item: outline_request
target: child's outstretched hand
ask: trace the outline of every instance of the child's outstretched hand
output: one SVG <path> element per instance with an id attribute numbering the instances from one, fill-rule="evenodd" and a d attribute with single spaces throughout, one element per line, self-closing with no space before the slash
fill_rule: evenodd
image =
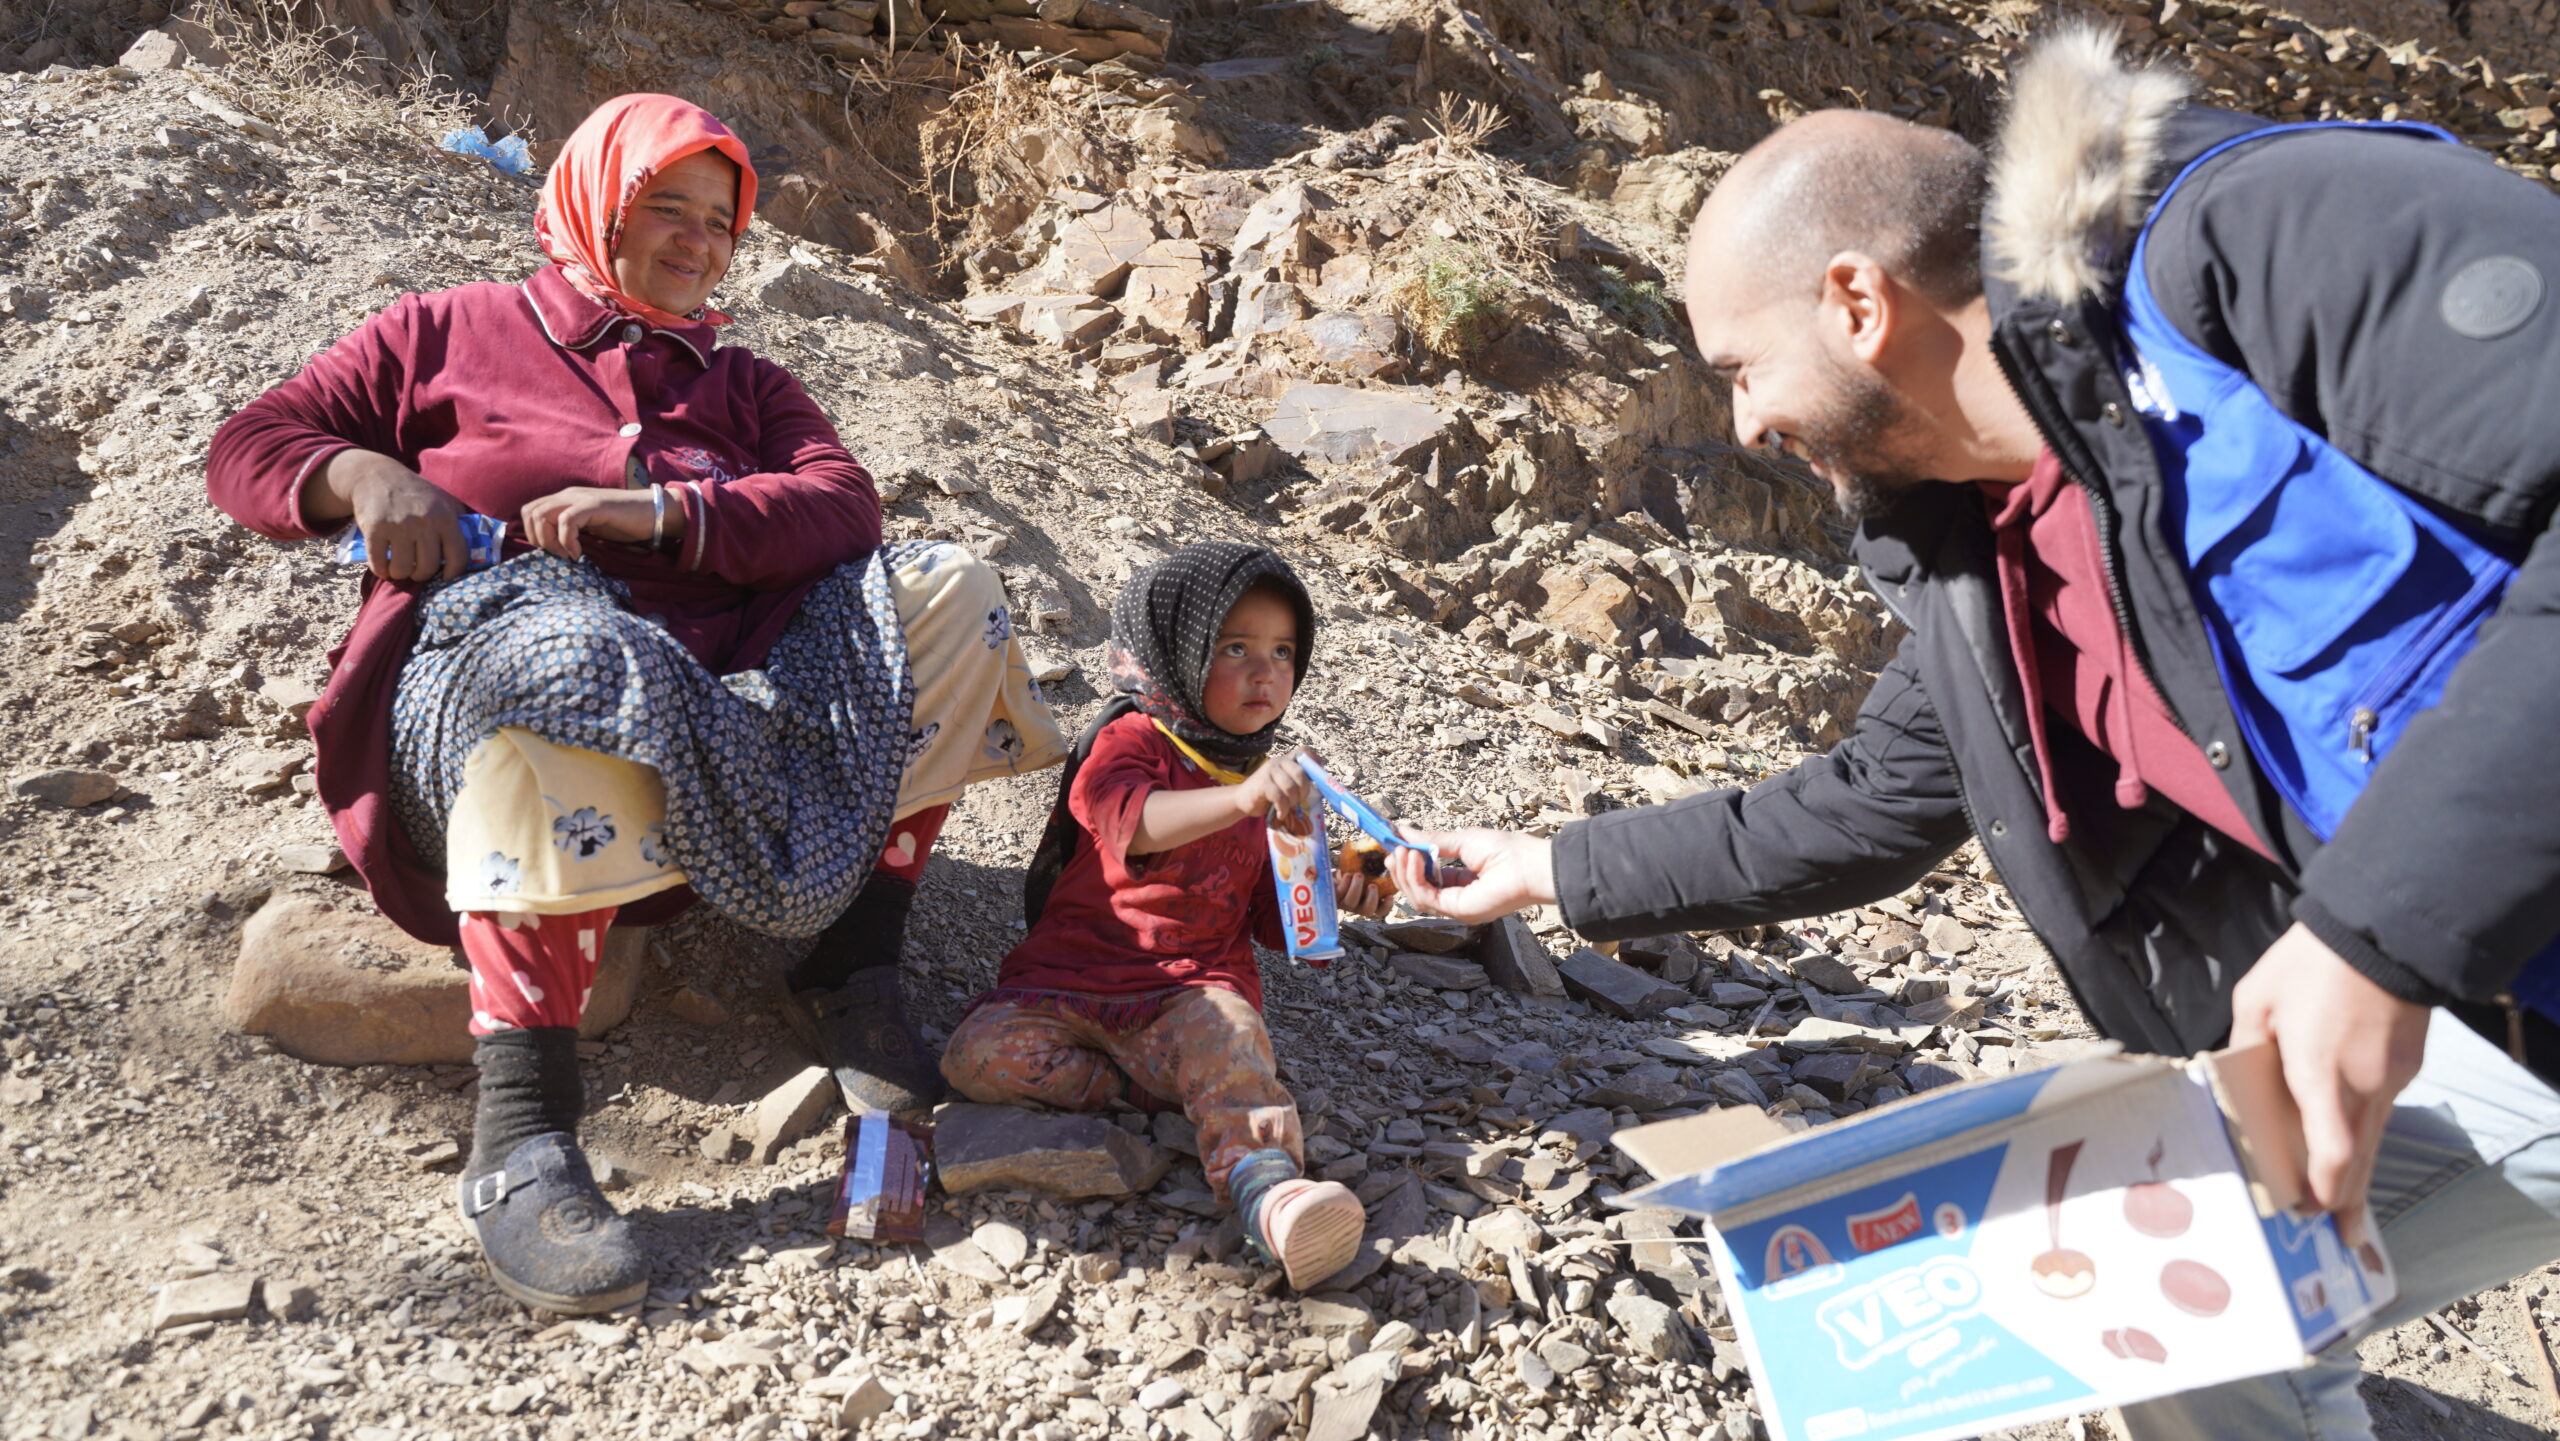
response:
<path id="1" fill-rule="evenodd" d="M 1310 833 L 1304 803 L 1312 787 L 1307 775 L 1297 763 L 1298 756 L 1311 753 L 1298 749 L 1284 756 L 1273 756 L 1232 790 L 1234 803 L 1245 818 L 1263 817 L 1282 827 L 1288 834 L 1299 835 Z"/>
<path id="2" fill-rule="evenodd" d="M 1334 875 L 1336 896 L 1339 909 L 1372 919 L 1384 916 L 1391 907 L 1393 895 L 1381 878 L 1372 878 L 1357 868 L 1336 868 Z"/>

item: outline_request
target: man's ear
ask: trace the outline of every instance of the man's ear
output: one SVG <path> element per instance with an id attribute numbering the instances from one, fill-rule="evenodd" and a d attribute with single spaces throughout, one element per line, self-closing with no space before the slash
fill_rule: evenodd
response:
<path id="1" fill-rule="evenodd" d="M 1843 251 L 1831 258 L 1824 272 L 1823 307 L 1853 355 L 1868 366 L 1875 366 L 1893 338 L 1902 296 L 1882 266 L 1869 256 L 1859 251 Z"/>

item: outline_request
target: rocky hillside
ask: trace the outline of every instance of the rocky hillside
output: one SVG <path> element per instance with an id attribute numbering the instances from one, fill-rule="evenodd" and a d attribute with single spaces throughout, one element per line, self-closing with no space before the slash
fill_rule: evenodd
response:
<path id="1" fill-rule="evenodd" d="M 1859 100 L 1979 130 L 2024 7 L 1644 4 L 897 0 L 518 4 L 319 7 L 334 35 L 227 8 L 127 48 L 158 13 L 107 8 L 0 32 L 31 73 L 0 76 L 0 729 L 17 784 L 0 825 L 0 1294 L 0 1435 L 157 1437 L 649 1434 L 984 1436 L 1752 1436 L 1730 1325 L 1688 1228 L 1604 1205 L 1638 1178 L 1606 1143 L 1616 1128 L 1709 1105 L 1754 1104 L 1807 1125 L 2036 1057 L 2086 1034 L 2046 961 L 1972 855 L 1877 907 L 1746 935 L 1673 937 L 1601 957 L 1545 919 L 1476 935 L 1425 923 L 1362 930 L 1354 959 L 1321 974 L 1271 962 L 1272 1024 L 1319 1163 L 1371 1203 L 1369 1249 L 1332 1292 L 1301 1300 L 1239 1255 L 1175 1124 L 1081 1143 L 1156 1180 L 1141 1196 L 1050 1200 L 1003 1179 L 939 1206 L 927 1248 L 828 1244 L 820 1228 L 840 1148 L 770 1000 L 785 948 L 699 915 L 621 947 L 590 1046 L 590 1138 L 664 1261 L 637 1314 L 558 1326 L 500 1301 L 478 1276 L 448 1202 L 474 1081 L 450 1015 L 459 973 L 373 919 L 308 795 L 306 709 L 355 592 L 321 547 L 272 547 L 205 508 L 200 463 L 213 426 L 399 292 L 525 272 L 531 187 L 430 143 L 467 118 L 555 140 L 596 98 L 639 87 L 694 94 L 749 135 L 773 198 L 724 295 L 741 342 L 792 366 L 882 480 L 894 534 L 959 540 L 998 565 L 1068 720 L 1096 705 L 1108 601 L 1133 566 L 1205 535 L 1265 540 L 1297 556 L 1324 613 L 1315 676 L 1291 722 L 1361 788 L 1420 820 L 1532 826 L 1767 773 L 1836 738 L 1896 637 L 1843 563 L 1819 493 L 1791 470 L 1736 451 L 1676 323 L 1676 228 L 1739 148 L 1795 109 Z M 2554 133 L 2544 79 L 2251 8 L 2127 8 L 2133 32 L 2198 64 L 2223 99 L 2276 113 L 2399 113 L 2449 124 L 2539 176 Z M 1018 875 L 1055 785 L 1046 775 L 971 793 L 926 884 L 907 964 L 922 1012 L 947 1027 L 1018 932 Z M 2453 1315 L 2367 1344 L 2389 1434 L 2535 1434 L 2549 1420 L 2524 1380 L 2538 1297 Z"/>

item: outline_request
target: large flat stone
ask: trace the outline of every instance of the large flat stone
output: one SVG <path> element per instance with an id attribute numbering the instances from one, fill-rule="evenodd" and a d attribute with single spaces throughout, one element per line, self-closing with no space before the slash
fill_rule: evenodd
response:
<path id="1" fill-rule="evenodd" d="M 1895 1033 L 1878 1028 L 1817 1016 L 1808 1016 L 1795 1024 L 1781 1040 L 1784 1045 L 1799 1050 L 1852 1049 L 1873 1051 L 1880 1054 L 1899 1055 L 1910 1046 Z"/>
<path id="2" fill-rule="evenodd" d="M 1514 915 L 1484 927 L 1475 953 L 1494 983 L 1523 994 L 1563 996 L 1566 989 L 1551 956 L 1524 919 Z"/>
<path id="3" fill-rule="evenodd" d="M 1109 307 L 1075 296 L 1040 296 L 1025 301 L 1018 323 L 1022 333 L 1057 349 L 1078 350 L 1097 343 L 1119 323 L 1119 313 Z"/>
<path id="4" fill-rule="evenodd" d="M 1136 1194 L 1154 1185 L 1170 1166 L 1169 1156 L 1102 1116 L 1037 1112 L 1015 1107 L 954 1103 L 936 1112 L 935 1161 L 945 1189 L 957 1193 L 1002 1186 L 1020 1186 L 1067 1198 Z"/>
<path id="5" fill-rule="evenodd" d="M 752 1158 L 758 1164 L 771 1165 L 781 1149 L 811 1133 L 841 1094 L 830 1070 L 822 1066 L 808 1066 L 762 1098 L 755 1113 Z"/>
<path id="6" fill-rule="evenodd" d="M 1415 464 L 1442 442 L 1454 424 L 1454 418 L 1420 398 L 1423 392 L 1408 394 L 1340 385 L 1308 383 L 1294 386 L 1281 395 L 1276 412 L 1264 428 L 1276 443 L 1302 458 L 1343 464 L 1380 456 L 1398 464 Z"/>
<path id="7" fill-rule="evenodd" d="M 120 779 L 109 772 L 81 769 L 55 769 L 23 774 L 10 781 L 9 792 L 13 798 L 51 806 L 75 808 L 98 804 L 114 797 L 123 788 Z"/>
<path id="8" fill-rule="evenodd" d="M 1391 315 L 1328 309 L 1289 325 L 1283 336 L 1312 362 L 1361 379 L 1395 376 L 1403 370 L 1403 326 Z"/>
<path id="9" fill-rule="evenodd" d="M 1606 1308 L 1634 1353 L 1659 1363 L 1687 1357 L 1691 1348 L 1688 1330 L 1674 1309 L 1636 1290 L 1613 1295 Z"/>
<path id="10" fill-rule="evenodd" d="M 1005 46 L 1014 49 L 1036 49 L 1069 56 L 1090 63 L 1098 63 L 1135 52 L 1151 59 L 1162 58 L 1163 47 L 1141 32 L 1125 30 L 1091 30 L 1025 17 L 994 15 L 986 22 Z"/>
<path id="11" fill-rule="evenodd" d="M 1557 968 L 1566 991 L 1614 1015 L 1631 1020 L 1651 1016 L 1688 999 L 1687 991 L 1586 947 L 1567 957 Z"/>
<path id="12" fill-rule="evenodd" d="M 748 293 L 764 305 L 809 319 L 844 317 L 886 322 L 890 313 L 881 301 L 862 289 L 796 260 L 784 259 L 766 266 L 747 280 Z"/>
<path id="13" fill-rule="evenodd" d="M 1853 966 L 1836 957 L 1818 951 L 1792 958 L 1789 964 L 1797 979 L 1833 995 L 1855 995 L 1870 989 L 1866 980 Z"/>
<path id="14" fill-rule="evenodd" d="M 1399 974 L 1419 984 L 1442 990 L 1475 990 L 1487 984 L 1490 979 L 1484 966 L 1453 957 L 1413 952 L 1399 952 L 1389 956 L 1388 965 Z"/>
<path id="15" fill-rule="evenodd" d="M 1820 1051 L 1796 1063 L 1792 1072 L 1793 1080 L 1808 1087 L 1834 1102 L 1848 1100 L 1878 1074 L 1880 1068 L 1875 1058 L 1863 1050 Z"/>
<path id="16" fill-rule="evenodd" d="M 1152 332 L 1175 335 L 1201 328 L 1208 318 L 1208 288 L 1217 271 L 1205 248 L 1197 240 L 1171 239 L 1155 241 L 1136 258 L 1125 279 L 1118 308 L 1130 321 Z"/>
<path id="17" fill-rule="evenodd" d="M 1368 1219 L 1361 1246 L 1345 1268 L 1323 1283 L 1335 1290 L 1349 1290 L 1378 1272 L 1404 1241 L 1421 1235 L 1430 1228 L 1430 1208 L 1420 1177 L 1407 1172 L 1383 1192 L 1368 1201 Z"/>
<path id="18" fill-rule="evenodd" d="M 470 1061 L 468 974 L 449 950 L 416 941 L 374 912 L 329 910 L 307 897 L 286 895 L 269 900 L 243 927 L 240 956 L 223 1007 L 224 1018 L 236 1031 L 269 1037 L 286 1053 L 309 1062 L 344 1066 L 450 1064 Z M 619 926 L 611 931 L 580 1029 L 582 1037 L 598 1037 L 629 1016 L 645 954 L 646 929 Z"/>
<path id="19" fill-rule="evenodd" d="M 1399 948 L 1436 955 L 1449 955 L 1465 950 L 1476 941 L 1477 928 L 1452 919 L 1437 917 L 1422 917 L 1381 926 L 1378 931 L 1386 942 Z"/>
<path id="20" fill-rule="evenodd" d="M 1256 202 L 1248 209 L 1229 247 L 1238 260 L 1238 274 L 1250 267 L 1245 258 L 1249 253 L 1258 254 L 1264 264 L 1288 269 L 1305 264 L 1311 247 L 1314 217 L 1335 207 L 1332 198 L 1320 189 L 1300 182 L 1282 187 Z"/>
<path id="21" fill-rule="evenodd" d="M 154 1306 L 152 1329 L 156 1331 L 207 1321 L 234 1319 L 247 1316 L 255 1304 L 259 1277 L 244 1272 L 217 1272 L 169 1284 L 159 1293 Z"/>
<path id="22" fill-rule="evenodd" d="M 1623 1107 L 1645 1113 L 1684 1103 L 1692 1094 L 1666 1066 L 1646 1064 L 1613 1076 L 1584 1094 L 1581 1099 L 1586 1104 L 1613 1108 Z"/>
<path id="23" fill-rule="evenodd" d="M 1655 971 L 1667 983 L 1686 986 L 1693 982 L 1703 967 L 1703 958 L 1695 946 L 1685 938 L 1673 936 L 1630 941 L 1621 946 L 1620 955 L 1624 961 Z"/>
<path id="24" fill-rule="evenodd" d="M 1592 563 L 1553 567 L 1540 577 L 1539 587 L 1546 597 L 1537 617 L 1556 630 L 1570 634 L 1604 650 L 1622 645 L 1632 625 L 1645 613 L 1644 603 L 1632 584 L 1617 574 Z"/>
<path id="25" fill-rule="evenodd" d="M 1116 295 L 1136 264 L 1162 237 L 1151 218 L 1136 206 L 1114 203 L 1063 221 L 1059 239 L 1041 273 L 1041 280 L 1051 291 L 1097 297 Z"/>

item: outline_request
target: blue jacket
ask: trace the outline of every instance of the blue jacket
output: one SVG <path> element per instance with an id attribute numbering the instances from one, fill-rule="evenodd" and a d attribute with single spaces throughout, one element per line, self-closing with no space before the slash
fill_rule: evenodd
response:
<path id="1" fill-rule="evenodd" d="M 2187 104 L 2180 86 L 2127 68 L 2084 40 L 2064 39 L 2020 64 L 1984 216 L 1986 286 L 2002 368 L 2096 513 L 2117 608 L 2143 667 L 2277 859 L 2272 864 L 2159 799 L 2137 812 L 2114 806 L 2112 764 L 2065 727 L 2053 737 L 2072 839 L 2052 843 L 2003 621 L 1985 508 L 1969 486 L 1925 485 L 1862 529 L 1855 550 L 1870 582 L 1912 629 L 1839 748 L 1758 786 L 1580 821 L 1557 837 L 1556 875 L 1567 922 L 1599 939 L 1776 920 L 1840 909 L 1904 888 L 1974 833 L 2101 1030 L 2138 1048 L 2179 1054 L 2212 1047 L 2228 1032 L 2230 986 L 2285 926 L 2297 918 L 2381 986 L 2413 1001 L 2489 1000 L 2560 930 L 2560 541 L 2550 535 L 2560 492 L 2560 294 L 2544 294 L 2509 324 L 2486 312 L 2524 302 L 2469 294 L 2454 281 L 2481 260 L 2503 257 L 2560 289 L 2560 197 L 2455 145 L 2387 133 L 2309 132 L 2239 148 L 2206 164 L 2153 220 L 2145 275 L 2171 324 L 2357 463 L 2505 548 L 2523 564 L 2437 705 L 2411 723 L 2327 842 L 2265 782 L 2240 731 L 2166 513 L 2167 491 L 2123 372 L 2122 288 L 2132 240 L 2168 180 L 2218 142 L 2269 122 Z"/>

